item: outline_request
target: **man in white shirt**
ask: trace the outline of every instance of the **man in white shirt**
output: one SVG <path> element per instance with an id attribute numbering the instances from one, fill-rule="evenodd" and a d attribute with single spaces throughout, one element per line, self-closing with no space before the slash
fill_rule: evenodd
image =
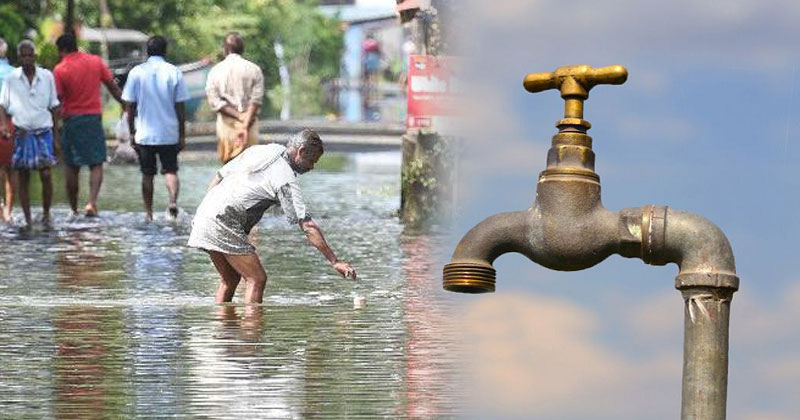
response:
<path id="1" fill-rule="evenodd" d="M 357 275 L 353 267 L 337 258 L 325 239 L 322 231 L 312 218 L 304 202 L 297 179 L 298 175 L 311 171 L 325 150 L 318 134 L 312 130 L 306 129 L 291 138 L 286 148 L 277 144 L 259 145 L 249 148 L 218 171 L 208 192 L 197 209 L 193 222 L 188 245 L 206 251 L 220 276 L 220 282 L 215 297 L 215 303 L 230 302 L 240 281 L 244 280 L 246 284 L 244 304 L 261 303 L 267 279 L 266 272 L 248 236 L 268 208 L 277 205 L 281 207 L 289 223 L 298 225 L 306 235 L 308 240 L 330 263 L 333 269 L 343 276 L 355 279 Z"/>
<path id="2" fill-rule="evenodd" d="M 161 172 L 165 177 L 169 198 L 169 212 L 172 217 L 176 217 L 178 212 L 177 201 L 179 186 L 177 154 L 185 147 L 185 112 L 184 103 L 189 97 L 181 72 L 178 68 L 164 60 L 167 48 L 167 40 L 159 35 L 148 39 L 147 48 L 149 57 L 147 61 L 135 67 L 130 71 L 122 95 L 122 100 L 127 103 L 127 114 L 131 137 L 139 158 L 142 175 L 142 191 L 147 220 L 153 220 L 153 180 L 157 171 L 156 158 L 161 160 Z"/>
<path id="3" fill-rule="evenodd" d="M 234 31 L 225 36 L 223 47 L 225 59 L 213 67 L 209 73 L 206 85 L 206 94 L 211 108 L 218 114 L 216 127 L 218 139 L 218 155 L 223 164 L 234 158 L 246 148 L 258 142 L 258 114 L 263 101 L 264 91 L 263 75 L 261 69 L 255 64 L 243 58 L 244 42 L 241 36 Z"/>
<path id="4" fill-rule="evenodd" d="M 0 133 L 7 134 L 10 130 L 6 123 L 6 117 L 9 113 L 15 129 L 15 142 L 12 157 L 12 167 L 18 173 L 20 202 L 23 209 L 26 224 L 24 230 L 30 230 L 32 226 L 29 191 L 30 170 L 39 170 L 42 187 L 42 222 L 46 227 L 50 227 L 50 209 L 52 197 L 52 183 L 50 168 L 56 164 L 55 151 L 59 145 L 58 130 L 54 125 L 58 118 L 57 112 L 60 104 L 57 95 L 54 78 L 51 72 L 36 65 L 34 43 L 29 40 L 24 40 L 19 43 L 17 50 L 21 66 L 7 75 L 0 93 Z"/>

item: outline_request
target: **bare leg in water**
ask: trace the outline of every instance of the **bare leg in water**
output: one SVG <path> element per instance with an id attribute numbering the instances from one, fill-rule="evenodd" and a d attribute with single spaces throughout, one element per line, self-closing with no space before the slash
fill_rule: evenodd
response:
<path id="1" fill-rule="evenodd" d="M 42 203 L 43 209 L 42 222 L 45 226 L 49 226 L 51 221 L 50 210 L 52 199 L 52 190 L 53 190 L 51 173 L 49 168 L 44 168 L 39 170 L 39 174 L 42 187 Z"/>
<path id="2" fill-rule="evenodd" d="M 73 217 L 78 215 L 77 209 L 77 205 L 79 189 L 79 178 L 80 166 L 73 166 L 67 165 L 65 169 L 66 187 L 69 204 L 71 208 Z"/>
<path id="3" fill-rule="evenodd" d="M 150 175 L 142 174 L 142 193 L 146 214 L 147 220 L 152 221 L 153 219 L 153 185 L 154 175 Z"/>
<path id="4" fill-rule="evenodd" d="M 244 279 L 246 283 L 246 289 L 244 299 L 244 304 L 258 303 L 262 303 L 264 290 L 267 280 L 267 275 L 257 255 L 253 254 L 238 255 L 226 254 L 213 251 L 209 251 L 210 256 L 221 277 L 221 282 L 216 295 L 215 302 L 229 302 L 232 298 L 236 288 L 240 280 Z"/>
<path id="5" fill-rule="evenodd" d="M 18 191 L 21 205 L 25 221 L 25 229 L 30 229 L 32 226 L 32 220 L 30 208 L 29 186 L 30 176 L 30 171 L 27 169 L 18 169 L 18 176 L 19 186 Z"/>
<path id="6" fill-rule="evenodd" d="M 93 217 L 98 216 L 97 202 L 99 193 L 103 180 L 103 166 L 102 163 L 90 166 L 90 195 L 89 200 L 85 207 L 86 216 Z"/>
<path id="7" fill-rule="evenodd" d="M 11 222 L 12 218 L 11 213 L 12 213 L 14 194 L 14 174 L 9 164 L 1 168 L 0 172 L 3 176 L 3 180 L 2 184 L 4 188 L 4 205 L 2 209 L 2 220 L 6 222 Z"/>
<path id="8" fill-rule="evenodd" d="M 257 255 L 256 254 L 234 255 L 226 254 L 225 257 L 231 266 L 240 274 L 246 283 L 246 289 L 244 299 L 244 304 L 262 303 L 263 295 L 267 280 L 267 275 Z"/>
<path id="9" fill-rule="evenodd" d="M 215 296 L 215 303 L 231 302 L 237 287 L 241 279 L 240 275 L 227 261 L 224 254 L 214 251 L 208 251 L 211 260 L 220 275 L 220 283 Z"/>
<path id="10" fill-rule="evenodd" d="M 179 179 L 177 173 L 171 173 L 169 172 L 165 174 L 166 187 L 167 187 L 169 198 L 169 210 L 170 216 L 174 218 L 178 216 L 177 198 L 179 193 L 180 185 Z"/>

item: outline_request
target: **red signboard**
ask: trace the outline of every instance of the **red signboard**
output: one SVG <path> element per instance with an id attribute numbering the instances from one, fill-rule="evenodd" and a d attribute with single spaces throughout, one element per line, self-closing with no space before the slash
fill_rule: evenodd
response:
<path id="1" fill-rule="evenodd" d="M 456 73 L 458 69 L 458 57 L 448 56 L 410 55 L 409 62 L 407 96 L 407 128 L 429 128 L 438 129 L 458 113 L 457 104 L 457 97 L 460 89 Z"/>

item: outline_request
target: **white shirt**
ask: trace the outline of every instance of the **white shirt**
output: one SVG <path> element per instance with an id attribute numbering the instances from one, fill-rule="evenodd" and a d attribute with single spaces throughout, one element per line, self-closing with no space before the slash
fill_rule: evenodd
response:
<path id="1" fill-rule="evenodd" d="M 297 181 L 297 174 L 291 167 L 285 147 L 275 144 L 250 146 L 218 171 L 221 181 L 208 192 L 197 209 L 193 221 L 188 246 L 231 254 L 245 254 L 255 251 L 248 238 L 249 233 L 262 217 L 263 213 L 269 208 L 275 205 L 280 205 L 288 221 L 295 224 L 310 218 Z"/>
<path id="2" fill-rule="evenodd" d="M 211 189 L 197 210 L 197 214 L 217 218 L 219 214 L 236 214 L 240 216 L 248 231 L 261 217 L 264 211 L 272 205 L 279 204 L 289 222 L 295 224 L 309 216 L 297 180 L 297 175 L 291 167 L 285 154 L 286 148 L 277 144 L 251 146 L 221 168 L 218 173 L 222 180 L 218 185 Z"/>
<path id="3" fill-rule="evenodd" d="M 60 105 L 57 95 L 53 74 L 48 70 L 36 66 L 33 81 L 29 83 L 28 77 L 24 74 L 22 67 L 17 68 L 6 76 L 0 94 L 0 105 L 6 112 L 12 116 L 12 123 L 17 127 L 27 130 L 47 129 L 53 127 L 53 122 L 50 110 Z"/>
<path id="4" fill-rule="evenodd" d="M 206 84 L 206 92 L 209 104 L 214 111 L 218 111 L 228 103 L 241 112 L 245 112 L 251 104 L 261 105 L 263 101 L 264 91 L 263 73 L 257 65 L 243 58 L 239 54 L 229 53 L 225 59 L 213 67 L 209 72 Z"/>
<path id="5" fill-rule="evenodd" d="M 161 56 L 150 56 L 146 62 L 136 66 L 130 72 L 122 94 L 122 100 L 137 104 L 137 115 L 135 119 L 135 141 L 142 145 L 168 145 L 177 144 L 179 139 L 179 130 L 175 104 L 190 99 L 183 80 L 182 72 L 175 66 L 166 62 Z"/>

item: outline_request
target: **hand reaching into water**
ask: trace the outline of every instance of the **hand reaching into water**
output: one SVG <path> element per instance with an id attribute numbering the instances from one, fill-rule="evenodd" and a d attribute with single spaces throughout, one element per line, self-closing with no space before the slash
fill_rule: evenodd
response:
<path id="1" fill-rule="evenodd" d="M 356 280 L 357 276 L 356 270 L 347 263 L 337 259 L 335 255 L 328 245 L 320 229 L 310 216 L 300 221 L 300 227 L 306 234 L 308 239 L 325 257 L 329 261 L 330 261 L 334 269 L 344 277 Z"/>
<path id="2" fill-rule="evenodd" d="M 356 270 L 347 263 L 342 261 L 338 261 L 332 265 L 343 277 L 348 278 L 355 280 L 357 279 L 357 275 Z"/>

